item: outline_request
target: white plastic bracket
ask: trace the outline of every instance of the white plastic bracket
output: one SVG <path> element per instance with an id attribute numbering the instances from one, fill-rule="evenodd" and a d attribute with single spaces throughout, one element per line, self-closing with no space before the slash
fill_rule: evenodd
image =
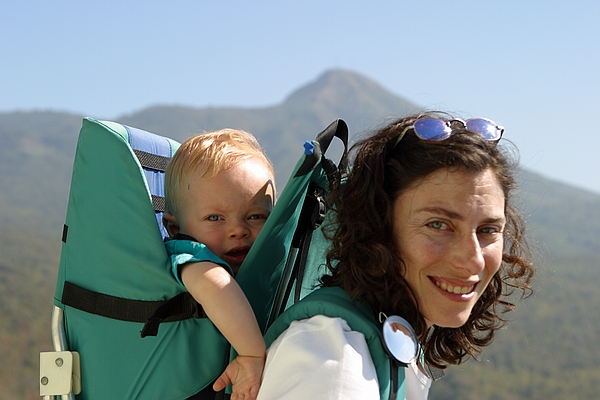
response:
<path id="1" fill-rule="evenodd" d="M 79 353 L 66 351 L 59 351 L 55 352 L 40 352 L 40 396 L 49 396 L 66 395 L 70 393 L 79 394 L 81 391 L 81 382 L 80 359 Z"/>

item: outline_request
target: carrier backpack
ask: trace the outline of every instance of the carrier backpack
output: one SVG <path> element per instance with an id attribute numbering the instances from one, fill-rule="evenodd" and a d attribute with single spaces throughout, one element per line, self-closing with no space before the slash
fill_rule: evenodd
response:
<path id="1" fill-rule="evenodd" d="M 147 399 L 185 399 L 198 392 L 210 383 L 222 372 L 227 361 L 227 343 L 207 318 L 196 318 L 201 312 L 183 289 L 170 276 L 170 262 L 163 244 L 164 231 L 160 223 L 164 206 L 163 179 L 165 166 L 179 145 L 175 141 L 124 125 L 85 118 L 81 129 L 75 157 L 54 302 L 53 337 L 55 350 L 70 351 L 60 357 L 53 354 L 41 355 L 62 361 L 50 360 L 48 370 L 41 371 L 40 394 L 59 394 L 42 391 L 56 383 L 66 364 L 75 363 L 73 389 L 80 399 L 142 398 Z M 81 368 L 77 372 L 77 354 L 72 362 L 72 353 L 79 354 Z M 149 335 L 143 339 L 141 333 L 145 326 Z M 156 326 L 163 317 L 169 322 Z"/>
<path id="2" fill-rule="evenodd" d="M 53 352 L 42 353 L 40 363 L 40 395 L 65 395 L 80 399 L 187 399 L 210 385 L 234 356 L 225 340 L 191 297 L 171 276 L 170 263 L 163 244 L 166 234 L 161 223 L 164 204 L 163 181 L 165 166 L 180 144 L 173 140 L 121 124 L 85 118 L 80 132 L 74 163 L 52 318 Z M 243 264 L 236 278 L 249 299 L 263 333 L 284 309 L 313 290 L 324 269 L 325 240 L 320 230 L 328 207 L 324 200 L 345 169 L 348 131 L 345 123 L 338 119 L 305 146 L 305 150 L 266 223 Z M 339 168 L 324 156 L 334 136 L 341 139 L 344 146 Z"/>

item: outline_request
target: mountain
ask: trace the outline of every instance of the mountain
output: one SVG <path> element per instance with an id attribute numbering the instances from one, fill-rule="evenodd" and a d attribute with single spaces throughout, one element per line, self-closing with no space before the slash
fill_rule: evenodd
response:
<path id="1" fill-rule="evenodd" d="M 348 71 L 328 71 L 313 82 L 292 93 L 282 104 L 272 107 L 256 109 L 228 109 L 157 106 L 119 117 L 116 121 L 175 139 L 181 142 L 193 134 L 225 127 L 241 128 L 253 133 L 259 139 L 276 168 L 278 182 L 285 183 L 303 150 L 304 141 L 312 138 L 338 117 L 344 119 L 353 133 L 381 124 L 391 115 L 400 116 L 416 111 L 419 107 L 390 93 L 370 79 Z M 3 173 L 0 179 L 3 188 L 11 188 L 0 193 L 0 223 L 17 225 L 27 229 L 52 230 L 58 235 L 64 217 L 73 157 L 82 116 L 55 112 L 16 113 L 0 114 L 0 133 L 4 141 L 0 151 L 0 166 Z"/>
<path id="2" fill-rule="evenodd" d="M 538 230 L 538 235 L 543 238 L 543 245 L 550 256 L 561 259 L 588 258 L 597 258 L 600 251 L 600 236 L 596 233 L 600 220 L 600 196 L 594 193 L 574 188 L 568 185 L 562 184 L 536 174 L 526 172 L 522 172 L 520 178 L 522 190 L 521 199 L 525 214 L 530 216 L 531 224 L 530 229 Z"/>
<path id="3" fill-rule="evenodd" d="M 49 231 L 53 229 L 59 230 L 65 215 L 69 185 L 78 132 L 81 126 L 81 116 L 54 112 L 18 112 L 7 114 L 0 114 L 0 135 L 2 142 L 0 149 L 0 186 L 0 222 L 2 226 L 15 225 L 31 231 Z"/>
<path id="4" fill-rule="evenodd" d="M 33 231 L 25 231 L 15 227 L 3 224 L 0 233 L 0 331 L 1 354 L 6 363 L 0 363 L 0 399 L 5 400 L 39 398 L 39 351 L 52 351 L 51 342 L 50 318 L 60 250 L 57 241 Z"/>
<path id="5" fill-rule="evenodd" d="M 600 196 L 521 170 L 519 202 L 531 229 L 531 240 L 540 268 L 535 284 L 536 294 L 515 311 L 514 320 L 483 353 L 481 362 L 470 361 L 462 366 L 450 368 L 446 377 L 433 385 L 430 399 L 509 399 L 594 398 L 600 390 L 600 354 L 594 351 L 600 331 L 600 322 L 589 316 L 590 310 L 600 308 L 600 269 L 597 261 L 600 255 Z M 60 249 L 60 235 L 65 215 L 73 159 L 82 116 L 52 111 L 0 113 L 0 187 L 0 311 L 4 321 L 0 325 L 0 341 L 5 359 L 0 369 L 0 399 L 27 399 L 37 397 L 37 352 L 50 350 L 50 314 Z M 242 128 L 256 135 L 275 165 L 279 188 L 282 189 L 295 163 L 301 155 L 303 142 L 313 138 L 333 120 L 342 117 L 348 124 L 352 135 L 378 127 L 391 119 L 419 111 L 420 107 L 392 93 L 368 78 L 349 71 L 332 70 L 294 91 L 280 104 L 263 108 L 203 108 L 156 106 L 118 117 L 116 121 L 182 141 L 192 134 L 225 127 Z"/>
<path id="6" fill-rule="evenodd" d="M 335 70 L 326 72 L 315 81 L 293 92 L 282 104 L 267 108 L 253 109 L 215 109 L 211 108 L 197 109 L 182 107 L 154 107 L 119 118 L 119 122 L 138 127 L 182 141 L 192 134 L 226 127 L 241 128 L 254 134 L 260 141 L 276 168 L 278 182 L 286 182 L 303 149 L 304 140 L 313 139 L 319 132 L 336 119 L 341 118 L 347 123 L 351 132 L 358 132 L 380 125 L 392 116 L 397 117 L 406 115 L 421 110 L 418 106 L 390 93 L 374 81 L 352 72 Z"/>

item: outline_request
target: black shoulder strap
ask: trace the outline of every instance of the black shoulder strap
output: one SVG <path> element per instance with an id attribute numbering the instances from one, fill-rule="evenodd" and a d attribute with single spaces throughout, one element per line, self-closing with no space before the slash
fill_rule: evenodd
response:
<path id="1" fill-rule="evenodd" d="M 138 160 L 143 168 L 156 171 L 162 172 L 164 173 L 169 162 L 170 158 L 136 149 L 132 149 Z M 151 197 L 155 212 L 165 212 L 165 201 L 164 197 L 153 194 L 152 193 Z"/>
<path id="2" fill-rule="evenodd" d="M 170 160 L 170 158 L 136 149 L 132 149 L 139 161 L 141 166 L 145 168 L 154 170 L 156 171 L 165 172 L 168 164 Z"/>
<path id="3" fill-rule="evenodd" d="M 206 315 L 200 304 L 196 302 L 188 292 L 183 292 L 169 300 L 152 301 L 136 300 L 121 298 L 88 290 L 69 282 L 65 281 L 61 300 L 63 304 L 86 312 L 117 320 L 145 323 L 141 333 L 141 337 L 156 336 L 160 323 L 178 321 L 193 318 L 205 318 Z"/>

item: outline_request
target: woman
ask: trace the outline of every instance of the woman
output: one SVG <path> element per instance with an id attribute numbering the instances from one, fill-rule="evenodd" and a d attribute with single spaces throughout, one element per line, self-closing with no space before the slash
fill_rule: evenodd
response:
<path id="1" fill-rule="evenodd" d="M 327 258 L 330 274 L 322 278 L 323 286 L 281 315 L 267 334 L 267 342 L 274 341 L 269 349 L 259 400 L 275 398 L 344 399 L 399 398 L 426 399 L 431 381 L 431 371 L 459 364 L 476 355 L 494 339 L 495 332 L 506 322 L 504 314 L 514 308 L 510 295 L 517 290 L 524 298 L 531 294 L 530 282 L 535 270 L 524 244 L 524 224 L 512 201 L 515 185 L 515 166 L 508 155 L 498 144 L 504 129 L 488 119 L 478 118 L 464 121 L 437 114 L 428 114 L 399 119 L 353 146 L 354 164 L 348 179 L 336 194 L 336 223 L 330 231 L 332 246 Z M 386 343 L 382 343 L 380 321 L 393 314 L 409 321 L 417 336 L 421 354 L 396 373 L 394 357 L 388 356 Z"/>

